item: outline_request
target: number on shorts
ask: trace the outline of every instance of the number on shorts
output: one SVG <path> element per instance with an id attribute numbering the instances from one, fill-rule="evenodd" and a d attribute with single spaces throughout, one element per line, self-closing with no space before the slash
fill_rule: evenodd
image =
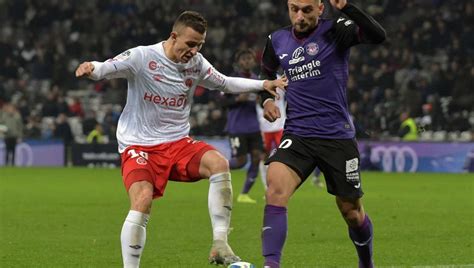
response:
<path id="1" fill-rule="evenodd" d="M 239 137 L 232 137 L 234 138 L 230 138 L 231 147 L 234 148 L 239 148 L 240 146 L 240 142 Z"/>
<path id="2" fill-rule="evenodd" d="M 280 143 L 279 148 L 284 149 L 285 149 L 289 148 L 292 144 L 292 140 L 290 139 L 286 139 L 284 140 Z"/>
<path id="3" fill-rule="evenodd" d="M 128 151 L 128 154 L 131 155 L 131 158 L 136 158 L 141 156 L 142 157 L 146 159 L 147 161 L 148 159 L 148 154 L 147 152 L 139 151 L 138 153 L 133 149 L 132 149 Z"/>

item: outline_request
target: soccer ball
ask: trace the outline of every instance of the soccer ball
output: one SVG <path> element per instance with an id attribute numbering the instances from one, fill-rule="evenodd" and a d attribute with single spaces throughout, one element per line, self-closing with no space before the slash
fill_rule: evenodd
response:
<path id="1" fill-rule="evenodd" d="M 247 262 L 235 262 L 237 263 L 233 263 L 228 266 L 228 268 L 254 268 L 256 267 L 252 264 Z"/>

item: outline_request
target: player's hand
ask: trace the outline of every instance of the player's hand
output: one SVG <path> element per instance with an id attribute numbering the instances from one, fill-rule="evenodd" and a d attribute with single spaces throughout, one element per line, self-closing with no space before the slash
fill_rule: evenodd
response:
<path id="1" fill-rule="evenodd" d="M 331 5 L 336 8 L 340 10 L 344 8 L 346 6 L 347 2 L 347 0 L 330 0 Z"/>
<path id="2" fill-rule="evenodd" d="M 277 99 L 281 98 L 280 97 L 276 90 L 278 88 L 285 89 L 288 85 L 288 81 L 286 77 L 284 77 L 274 80 L 265 80 L 263 84 L 264 89 Z"/>
<path id="3" fill-rule="evenodd" d="M 263 108 L 263 112 L 264 118 L 270 122 L 274 122 L 276 120 L 281 117 L 280 110 L 278 106 L 276 105 L 274 100 L 269 100 L 265 102 Z"/>
<path id="4" fill-rule="evenodd" d="M 87 76 L 87 77 L 91 75 L 94 69 L 94 65 L 90 62 L 82 62 L 78 67 L 75 72 L 76 77 L 80 77 Z"/>

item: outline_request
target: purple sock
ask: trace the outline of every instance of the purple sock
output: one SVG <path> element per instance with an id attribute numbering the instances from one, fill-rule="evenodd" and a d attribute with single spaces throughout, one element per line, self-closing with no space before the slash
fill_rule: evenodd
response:
<path id="1" fill-rule="evenodd" d="M 354 228 L 349 227 L 349 235 L 355 246 L 359 257 L 359 268 L 373 268 L 372 255 L 372 247 L 373 229 L 371 221 L 367 214 L 366 215 L 363 222 L 361 226 Z"/>
<path id="2" fill-rule="evenodd" d="M 256 165 L 251 164 L 247 172 L 247 177 L 243 188 L 242 191 L 243 194 L 247 194 L 250 190 L 254 184 L 256 180 L 256 178 L 258 174 L 258 164 Z"/>
<path id="3" fill-rule="evenodd" d="M 281 253 L 286 239 L 287 233 L 287 208 L 270 205 L 266 205 L 264 211 L 264 219 L 262 231 L 262 254 L 265 258 L 265 265 L 269 266 L 273 268 L 279 268 Z"/>

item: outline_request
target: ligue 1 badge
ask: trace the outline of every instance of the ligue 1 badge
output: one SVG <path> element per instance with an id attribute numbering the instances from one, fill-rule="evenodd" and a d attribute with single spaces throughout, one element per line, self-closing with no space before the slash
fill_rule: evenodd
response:
<path id="1" fill-rule="evenodd" d="M 317 43 L 313 42 L 308 44 L 307 44 L 305 49 L 307 54 L 312 56 L 316 55 L 319 51 L 319 47 Z"/>

